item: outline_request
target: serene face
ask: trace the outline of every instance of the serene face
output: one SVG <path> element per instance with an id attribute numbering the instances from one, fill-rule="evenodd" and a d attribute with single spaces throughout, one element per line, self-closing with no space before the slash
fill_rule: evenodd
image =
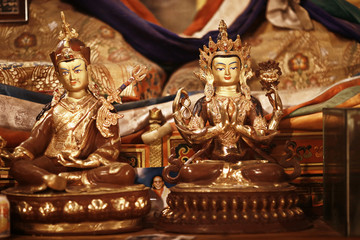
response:
<path id="1" fill-rule="evenodd" d="M 238 84 L 239 80 L 240 70 L 240 61 L 238 57 L 234 56 L 230 57 L 217 57 L 213 59 L 212 68 L 212 72 L 214 77 L 214 81 L 215 85 L 220 86 L 228 86 Z"/>
<path id="2" fill-rule="evenodd" d="M 164 182 L 161 177 L 157 176 L 153 179 L 153 187 L 156 189 L 160 189 L 164 186 Z"/>
<path id="3" fill-rule="evenodd" d="M 63 84 L 65 89 L 70 92 L 77 92 L 88 89 L 87 88 L 89 83 L 88 78 L 88 74 L 86 68 L 86 66 L 84 60 L 80 59 L 74 59 L 74 60 L 66 62 L 60 62 L 58 66 L 59 68 L 59 79 L 62 84 Z"/>

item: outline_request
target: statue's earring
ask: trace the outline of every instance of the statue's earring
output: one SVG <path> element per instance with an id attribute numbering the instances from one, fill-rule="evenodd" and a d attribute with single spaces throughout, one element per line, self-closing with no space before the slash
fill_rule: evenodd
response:
<path id="1" fill-rule="evenodd" d="M 215 92 L 213 82 L 214 84 L 214 76 L 210 73 L 206 73 L 208 74 L 204 74 L 204 79 L 205 77 L 206 82 L 204 90 L 205 98 L 208 103 L 214 95 Z"/>
<path id="2" fill-rule="evenodd" d="M 53 106 L 57 104 L 64 95 L 65 94 L 65 90 L 63 86 L 62 85 L 61 83 L 54 91 L 53 93 L 53 97 L 51 102 L 51 106 Z"/>
<path id="3" fill-rule="evenodd" d="M 100 96 L 100 90 L 101 92 L 99 85 L 96 81 L 96 77 L 92 69 L 91 65 L 87 65 L 87 67 L 89 75 L 89 81 L 88 88 L 95 96 L 95 97 L 99 98 Z"/>
<path id="4" fill-rule="evenodd" d="M 212 83 L 207 82 L 205 86 L 204 92 L 207 103 L 208 102 L 210 101 L 214 94 L 214 87 Z"/>
<path id="5" fill-rule="evenodd" d="M 89 85 L 88 86 L 89 90 L 97 97 L 101 96 L 100 95 L 100 92 L 99 87 L 94 81 L 90 81 Z"/>
<path id="6" fill-rule="evenodd" d="M 55 89 L 54 89 L 53 93 L 53 97 L 51 102 L 51 106 L 53 106 L 57 104 L 63 96 L 65 93 L 65 89 L 62 83 L 59 82 L 59 83 Z M 56 72 L 56 75 L 59 76 L 59 72 Z"/>

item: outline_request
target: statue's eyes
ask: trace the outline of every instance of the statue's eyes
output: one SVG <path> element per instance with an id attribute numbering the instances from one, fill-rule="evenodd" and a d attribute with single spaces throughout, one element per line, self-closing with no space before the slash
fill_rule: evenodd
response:
<path id="1" fill-rule="evenodd" d="M 238 68 L 239 67 L 230 67 L 231 70 L 234 70 Z"/>
<path id="2" fill-rule="evenodd" d="M 74 70 L 75 73 L 80 73 L 82 71 L 79 69 Z"/>
<path id="3" fill-rule="evenodd" d="M 215 69 L 218 71 L 222 71 L 226 69 L 225 68 L 219 67 Z"/>
<path id="4" fill-rule="evenodd" d="M 68 75 L 70 73 L 67 71 L 63 71 L 62 74 L 64 76 Z"/>

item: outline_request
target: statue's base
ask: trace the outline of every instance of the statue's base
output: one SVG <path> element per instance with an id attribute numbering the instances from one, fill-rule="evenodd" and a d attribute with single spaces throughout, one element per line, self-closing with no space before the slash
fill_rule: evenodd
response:
<path id="1" fill-rule="evenodd" d="M 167 200 L 169 207 L 164 209 L 161 214 L 157 227 L 158 228 L 165 231 L 183 233 L 262 233 L 292 231 L 302 230 L 311 227 L 311 223 L 306 218 L 302 210 L 297 205 L 298 197 L 294 187 L 288 185 L 283 187 L 266 187 L 252 188 L 248 187 L 244 188 L 229 187 L 225 188 L 203 187 L 194 188 L 178 185 L 172 188 Z"/>
<path id="2" fill-rule="evenodd" d="M 20 234 L 43 235 L 83 235 L 110 234 L 140 230 L 143 226 L 143 219 L 150 210 L 149 189 L 143 185 L 135 185 L 126 187 L 113 189 L 82 189 L 82 191 L 60 192 L 53 192 L 30 194 L 18 193 L 14 187 L 3 192 L 7 197 L 10 203 L 11 223 L 13 233 Z"/>

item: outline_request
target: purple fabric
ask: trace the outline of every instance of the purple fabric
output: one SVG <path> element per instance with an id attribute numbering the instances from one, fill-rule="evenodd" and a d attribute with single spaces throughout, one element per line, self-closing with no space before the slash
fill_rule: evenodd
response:
<path id="1" fill-rule="evenodd" d="M 209 36 L 216 40 L 218 31 L 211 31 L 201 38 L 183 38 L 172 32 L 160 26 L 151 23 L 139 17 L 118 0 L 74 0 L 68 2 L 105 22 L 120 32 L 128 43 L 140 53 L 150 59 L 164 66 L 180 65 L 199 58 L 199 50 L 203 45 L 207 45 Z M 307 0 L 302 0 L 301 4 L 309 13 L 312 19 L 320 22 L 331 31 L 341 34 L 346 37 L 360 41 L 360 26 L 332 16 L 324 10 Z M 235 39 L 237 34 L 242 34 L 246 32 L 252 24 L 264 11 L 266 7 L 266 0 L 252 0 L 246 9 L 235 21 L 228 29 L 229 37 Z"/>
<path id="2" fill-rule="evenodd" d="M 333 16 L 321 8 L 310 1 L 308 0 L 303 0 L 302 2 L 301 0 L 301 5 L 307 10 L 311 18 L 321 23 L 327 28 L 331 31 L 342 35 L 345 37 L 356 40 L 358 42 L 360 42 L 360 25 L 355 23 L 350 22 Z"/>
<path id="3" fill-rule="evenodd" d="M 115 0 L 74 0 L 68 2 L 72 4 L 105 22 L 120 32 L 128 43 L 139 52 L 155 62 L 165 65 L 177 65 L 186 63 L 199 58 L 199 50 L 203 45 L 207 45 L 209 36 L 215 40 L 219 31 L 214 31 L 210 32 L 201 38 L 183 38 L 172 32 L 164 28 L 149 22 L 139 17 L 119 1 Z M 237 34 L 244 34 L 258 16 L 266 7 L 266 0 L 252 0 L 246 10 L 235 21 L 228 29 L 229 37 L 235 39 Z"/>

